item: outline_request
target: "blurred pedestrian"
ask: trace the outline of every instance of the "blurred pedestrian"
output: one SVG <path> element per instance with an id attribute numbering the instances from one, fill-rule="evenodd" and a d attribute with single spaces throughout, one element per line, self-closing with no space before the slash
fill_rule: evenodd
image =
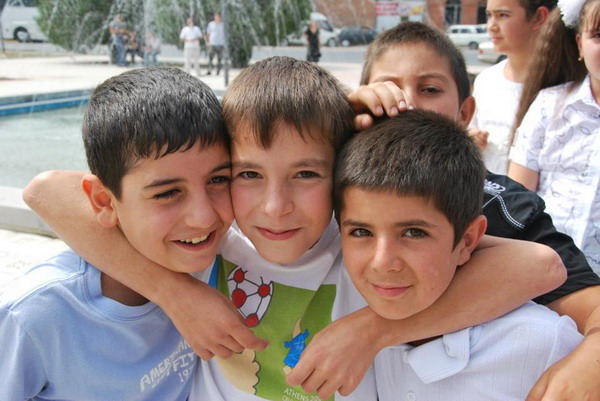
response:
<path id="1" fill-rule="evenodd" d="M 149 31 L 146 34 L 146 38 L 144 44 L 144 66 L 154 66 L 158 64 L 157 59 L 157 55 L 160 53 L 161 41 L 153 32 Z"/>
<path id="2" fill-rule="evenodd" d="M 207 74 L 210 75 L 213 67 L 213 59 L 216 54 L 217 58 L 217 69 L 216 74 L 219 75 L 222 65 L 222 59 L 225 43 L 225 37 L 224 26 L 220 12 L 215 12 L 213 21 L 210 21 L 207 27 L 206 33 L 207 37 L 207 46 L 209 47 L 208 66 Z"/>
<path id="3" fill-rule="evenodd" d="M 111 38 L 111 56 L 114 52 L 114 59 L 111 57 L 111 63 L 112 62 L 120 66 L 125 66 L 126 62 L 125 57 L 125 49 L 124 36 L 126 32 L 126 24 L 122 20 L 121 14 L 115 14 L 113 21 L 110 22 L 108 27 Z"/>
<path id="4" fill-rule="evenodd" d="M 571 0 L 560 0 L 559 4 L 560 10 L 555 10 L 544 28 L 535 52 L 531 55 L 533 60 L 525 80 L 522 98 L 516 122 L 518 126 L 515 144 L 510 154 L 509 176 L 542 197 L 557 229 L 571 236 L 576 244 L 583 252 L 593 270 L 600 274 L 600 136 L 600 0 L 575 1 Z"/>
<path id="5" fill-rule="evenodd" d="M 488 0 L 486 5 L 487 29 L 496 51 L 506 55 L 507 59 L 481 72 L 474 81 L 473 94 L 476 100 L 476 111 L 472 121 L 470 131 L 481 149 L 487 169 L 494 173 L 503 174 L 507 173 L 509 151 L 513 141 L 512 130 L 526 72 L 534 51 L 536 39 L 550 12 L 556 5 L 557 0 Z"/>
<path id="6" fill-rule="evenodd" d="M 199 62 L 200 60 L 200 41 L 202 38 L 202 33 L 199 27 L 194 24 L 193 18 L 189 17 L 186 21 L 186 26 L 183 27 L 180 34 L 180 39 L 184 44 L 184 70 L 188 73 L 190 73 L 193 63 L 197 76 L 201 75 Z"/>
<path id="7" fill-rule="evenodd" d="M 135 56 L 140 55 L 140 44 L 137 37 L 137 33 L 134 31 L 129 31 L 124 35 L 125 51 L 125 59 L 127 58 L 127 55 L 130 55 L 130 63 L 125 62 L 128 65 L 135 65 Z"/>
<path id="8" fill-rule="evenodd" d="M 319 30 L 316 21 L 311 21 L 308 27 L 304 33 L 305 42 L 306 42 L 308 46 L 307 55 L 307 61 L 317 63 L 321 56 L 320 49 L 320 45 Z"/>

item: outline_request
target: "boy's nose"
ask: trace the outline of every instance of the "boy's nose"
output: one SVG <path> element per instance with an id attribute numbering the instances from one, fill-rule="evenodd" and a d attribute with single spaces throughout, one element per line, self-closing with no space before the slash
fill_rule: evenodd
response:
<path id="1" fill-rule="evenodd" d="M 215 225 L 219 218 L 219 215 L 213 205 L 209 196 L 204 192 L 194 196 L 188 203 L 185 214 L 185 221 L 187 226 L 191 227 L 206 228 L 210 228 Z"/>
<path id="2" fill-rule="evenodd" d="M 371 264 L 373 270 L 377 271 L 379 273 L 386 273 L 395 271 L 399 271 L 404 267 L 398 253 L 398 247 L 392 240 L 384 239 L 379 239 L 376 243 Z"/>
<path id="3" fill-rule="evenodd" d="M 290 213 L 294 208 L 293 195 L 291 189 L 283 184 L 276 184 L 268 186 L 263 201 L 263 210 L 268 216 L 275 217 L 279 217 Z"/>

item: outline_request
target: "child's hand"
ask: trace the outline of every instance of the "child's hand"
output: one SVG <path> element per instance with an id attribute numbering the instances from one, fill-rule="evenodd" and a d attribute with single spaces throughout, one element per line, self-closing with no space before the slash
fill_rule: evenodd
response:
<path id="1" fill-rule="evenodd" d="M 368 85 L 361 85 L 349 95 L 349 101 L 356 114 L 355 120 L 355 128 L 358 130 L 363 130 L 373 125 L 374 119 L 386 115 L 390 117 L 395 117 L 402 111 L 412 108 L 411 98 L 394 83 L 389 80 L 384 82 L 375 82 Z"/>
<path id="2" fill-rule="evenodd" d="M 371 365 L 376 354 L 384 345 L 379 346 L 376 341 L 379 337 L 375 331 L 371 330 L 374 326 L 369 318 L 373 313 L 370 309 L 365 308 L 333 322 L 314 336 L 308 346 L 302 353 L 299 362 L 285 380 L 292 386 L 301 385 L 304 390 L 309 393 L 316 392 L 320 399 L 326 399 L 332 396 L 336 391 L 343 395 L 348 395 L 354 391 Z"/>
<path id="3" fill-rule="evenodd" d="M 595 333 L 588 333 L 582 343 L 563 359 L 548 369 L 536 383 L 525 401 L 562 401 L 585 400 L 600 400 L 600 330 Z"/>
<path id="4" fill-rule="evenodd" d="M 258 338 L 245 324 L 239 313 L 228 299 L 215 289 L 204 283 L 189 276 L 191 280 L 187 281 L 184 288 L 173 289 L 178 293 L 168 305 L 162 304 L 163 308 L 192 349 L 204 360 L 209 360 L 215 355 L 222 358 L 229 358 L 235 353 L 240 353 L 245 349 L 262 350 L 268 345 L 268 341 Z"/>
<path id="5" fill-rule="evenodd" d="M 483 131 L 477 128 L 477 127 L 472 126 L 468 128 L 468 133 L 471 138 L 472 138 L 474 142 L 481 150 L 485 149 L 488 143 L 489 132 L 487 131 Z"/>

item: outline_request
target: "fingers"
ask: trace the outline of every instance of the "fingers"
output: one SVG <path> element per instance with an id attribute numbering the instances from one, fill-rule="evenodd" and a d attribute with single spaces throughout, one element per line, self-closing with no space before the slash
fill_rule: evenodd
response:
<path id="1" fill-rule="evenodd" d="M 400 89 L 396 84 L 390 81 L 377 82 L 367 85 L 363 85 L 359 87 L 349 95 L 348 99 L 353 109 L 357 114 L 355 121 L 355 128 L 359 130 L 365 129 L 373 125 L 374 119 L 386 116 L 391 117 L 395 117 L 401 112 L 413 108 L 412 100 L 408 94 Z"/>
<path id="2" fill-rule="evenodd" d="M 244 326 L 232 333 L 233 339 L 240 348 L 240 350 L 235 352 L 240 352 L 244 349 L 250 349 L 258 351 L 266 348 L 270 344 L 267 340 L 257 337 L 248 327 Z"/>
<path id="3" fill-rule="evenodd" d="M 487 145 L 488 141 L 489 133 L 488 131 L 483 131 L 475 127 L 469 127 L 468 132 L 469 136 L 473 139 L 474 143 L 481 149 L 484 149 Z"/>

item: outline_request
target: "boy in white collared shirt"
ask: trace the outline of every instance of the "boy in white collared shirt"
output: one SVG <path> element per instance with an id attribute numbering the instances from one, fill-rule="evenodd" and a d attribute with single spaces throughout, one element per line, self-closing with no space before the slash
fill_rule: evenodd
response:
<path id="1" fill-rule="evenodd" d="M 477 148 L 460 125 L 436 113 L 414 109 L 352 138 L 339 156 L 334 183 L 334 203 L 340 226 L 344 261 L 351 279 L 375 313 L 389 320 L 404 319 L 429 307 L 443 295 L 460 266 L 467 262 L 486 229 L 486 219 L 481 213 L 485 169 Z M 491 321 L 437 337 L 386 348 L 377 355 L 374 366 L 379 400 L 415 399 L 436 400 L 523 400 L 545 370 L 571 352 L 582 339 L 571 319 L 530 302 L 518 309 Z"/>

